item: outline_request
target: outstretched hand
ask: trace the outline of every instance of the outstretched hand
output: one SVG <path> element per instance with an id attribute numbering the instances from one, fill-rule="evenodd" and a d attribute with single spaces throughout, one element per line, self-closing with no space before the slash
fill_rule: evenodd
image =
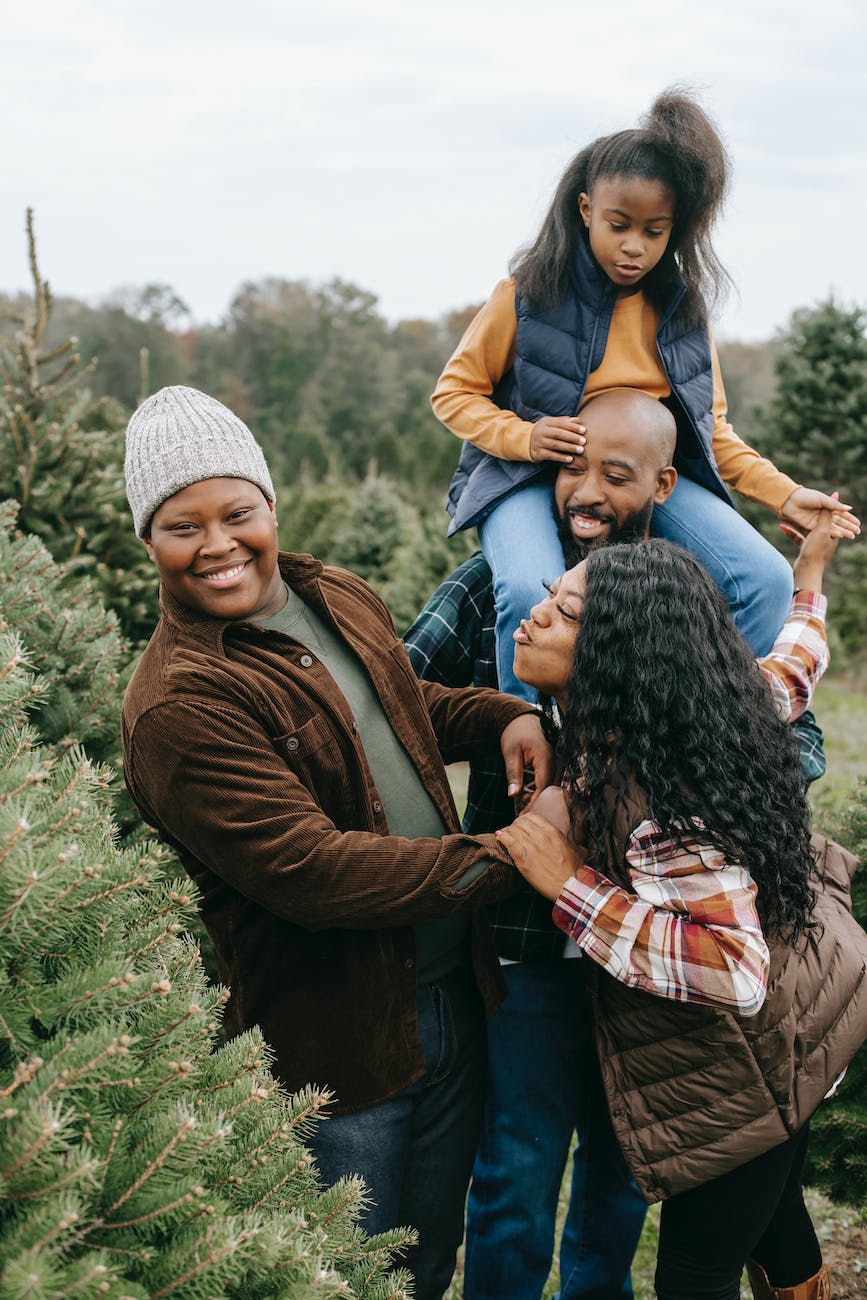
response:
<path id="1" fill-rule="evenodd" d="M 793 567 L 794 579 L 796 588 L 812 592 L 821 593 L 825 570 L 836 552 L 840 539 L 840 533 L 834 527 L 832 513 L 823 511 L 818 523 L 799 544 L 800 550 Z"/>
<path id="2" fill-rule="evenodd" d="M 532 770 L 532 781 L 535 792 L 541 792 L 553 779 L 554 764 L 553 753 L 550 745 L 544 736 L 538 714 L 533 711 L 519 716 L 507 725 L 501 736 L 501 750 L 506 768 L 508 796 L 518 797 L 524 787 L 526 770 Z"/>
<path id="3" fill-rule="evenodd" d="M 853 539 L 860 534 L 860 520 L 851 511 L 851 507 L 840 502 L 838 493 L 828 495 L 818 490 L 799 487 L 792 492 L 784 504 L 780 513 L 781 525 L 787 534 L 798 540 L 811 533 L 823 517 L 831 515 L 831 537 Z"/>

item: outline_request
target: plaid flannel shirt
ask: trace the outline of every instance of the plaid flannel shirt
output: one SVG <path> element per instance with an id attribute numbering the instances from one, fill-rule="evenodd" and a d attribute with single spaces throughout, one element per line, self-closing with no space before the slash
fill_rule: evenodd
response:
<path id="1" fill-rule="evenodd" d="M 495 613 L 490 570 L 481 552 L 476 552 L 439 586 L 404 637 L 412 664 L 419 678 L 453 685 L 497 686 L 494 631 Z M 825 771 L 821 732 L 807 708 L 814 685 L 828 663 L 823 620 L 826 603 L 824 597 L 799 592 L 771 655 L 760 661 L 781 716 L 795 718 L 805 780 L 814 780 Z M 554 923 L 549 902 L 534 892 L 527 890 L 489 908 L 489 915 L 499 956 L 509 960 L 560 960 L 563 954 L 563 935 Z M 492 753 L 488 759 L 472 760 L 463 830 L 472 834 L 494 831 L 513 819 L 514 807 L 507 795 L 505 769 L 500 755 Z"/>
<path id="2" fill-rule="evenodd" d="M 553 907 L 554 922 L 597 964 L 624 984 L 669 999 L 721 1006 L 745 1016 L 757 1013 L 765 999 L 769 956 L 755 904 L 756 886 L 746 869 L 726 862 L 722 853 L 701 841 L 701 826 L 681 845 L 662 835 L 656 823 L 646 819 L 632 832 L 625 855 L 631 886 L 629 892 L 589 866 L 581 866 L 565 885 Z"/>

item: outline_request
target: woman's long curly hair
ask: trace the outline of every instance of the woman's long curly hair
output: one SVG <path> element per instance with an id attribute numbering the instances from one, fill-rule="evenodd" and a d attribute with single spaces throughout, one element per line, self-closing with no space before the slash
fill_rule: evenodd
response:
<path id="1" fill-rule="evenodd" d="M 523 296 L 537 308 L 555 307 L 570 293 L 570 275 L 576 241 L 589 238 L 577 205 L 580 193 L 591 195 L 597 180 L 619 177 L 660 181 L 675 195 L 675 220 L 665 255 L 641 283 L 653 304 L 661 308 L 679 271 L 688 288 L 681 309 L 692 326 L 705 322 L 709 310 L 722 298 L 731 280 L 712 247 L 711 231 L 728 189 L 730 167 L 726 150 L 713 123 L 692 97 L 675 86 L 659 95 L 638 127 L 597 139 L 578 153 L 567 166 L 536 240 L 512 259 L 510 269 Z"/>
<path id="2" fill-rule="evenodd" d="M 704 823 L 706 837 L 730 860 L 747 868 L 757 886 L 757 907 L 765 932 L 792 942 L 811 928 L 812 905 L 810 829 L 795 739 L 774 708 L 769 686 L 734 625 L 723 597 L 696 558 L 671 543 L 654 539 L 644 543 L 602 547 L 586 560 L 586 592 L 557 745 L 574 826 L 581 822 L 592 861 L 616 877 L 621 874 L 610 860 L 611 784 L 617 789 L 617 803 L 624 807 L 628 793 L 638 790 L 647 802 L 647 815 L 676 840 L 693 831 L 696 817 Z M 550 720 L 553 706 L 543 701 Z"/>

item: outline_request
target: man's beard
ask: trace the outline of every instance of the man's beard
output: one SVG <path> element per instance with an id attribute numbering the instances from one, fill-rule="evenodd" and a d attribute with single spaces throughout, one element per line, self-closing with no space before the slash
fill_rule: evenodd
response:
<path id="1" fill-rule="evenodd" d="M 558 535 L 563 551 L 565 565 L 568 570 L 584 560 L 590 552 L 601 547 L 621 543 L 626 544 L 640 542 L 646 539 L 654 504 L 652 498 L 619 524 L 608 513 L 596 511 L 591 507 L 581 513 L 590 518 L 599 518 L 610 522 L 609 532 L 604 536 L 583 541 L 575 537 L 571 529 L 569 510 L 560 519 L 554 504 L 554 513 Z"/>

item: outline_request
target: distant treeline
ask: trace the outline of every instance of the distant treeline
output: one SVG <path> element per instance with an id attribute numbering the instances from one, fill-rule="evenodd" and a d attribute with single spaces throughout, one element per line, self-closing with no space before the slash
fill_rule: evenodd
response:
<path id="1" fill-rule="evenodd" d="M 322 285 L 271 278 L 242 285 L 220 323 L 191 327 L 187 307 L 168 285 L 122 290 L 95 306 L 66 297 L 52 301 L 40 345 L 43 355 L 73 339 L 82 367 L 94 358 L 94 368 L 77 380 L 91 401 L 79 425 L 118 431 L 142 396 L 172 382 L 190 384 L 219 397 L 251 425 L 266 450 L 279 491 L 282 543 L 357 569 L 384 593 L 400 626 L 409 622 L 436 582 L 465 555 L 472 538 L 445 543 L 444 494 L 459 453 L 459 442 L 434 419 L 428 400 L 441 369 L 478 307 L 474 304 L 435 320 L 385 321 L 374 294 L 338 279 Z M 854 508 L 867 513 L 867 352 L 862 311 L 829 302 L 794 316 L 788 333 L 761 344 L 720 343 L 720 353 L 732 421 L 737 432 L 799 481 L 825 489 L 842 488 Z M 852 596 L 836 611 L 836 629 L 849 649 L 857 649 L 867 628 L 863 550 L 860 545 L 838 563 L 837 587 Z M 776 543 L 785 545 L 769 513 L 739 499 L 739 508 Z M 0 297 L 0 310 L 27 319 L 33 299 Z M 128 630 L 137 640 L 151 616 L 138 602 Z M 117 582 L 106 593 L 114 608 L 126 598 Z M 21 324 L 11 320 L 0 328 L 11 340 Z"/>

